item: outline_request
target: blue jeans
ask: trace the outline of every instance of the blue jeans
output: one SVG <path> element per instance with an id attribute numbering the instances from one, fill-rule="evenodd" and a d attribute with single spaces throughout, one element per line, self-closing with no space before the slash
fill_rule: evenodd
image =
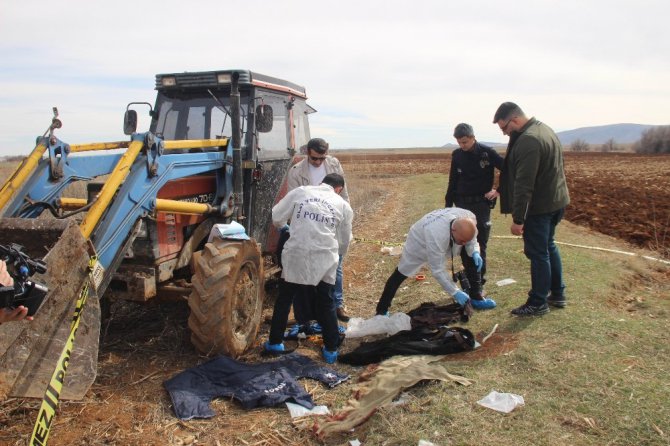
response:
<path id="1" fill-rule="evenodd" d="M 343 291 L 343 269 L 342 265 L 343 261 L 343 257 L 339 255 L 339 260 L 337 269 L 336 274 L 336 278 L 334 286 L 332 287 L 331 296 L 335 303 L 336 308 L 340 308 L 344 306 Z"/>
<path id="2" fill-rule="evenodd" d="M 529 215 L 525 220 L 523 229 L 524 253 L 530 261 L 531 281 L 531 289 L 528 294 L 527 304 L 537 306 L 546 304 L 550 294 L 557 298 L 563 296 L 565 286 L 562 276 L 562 266 L 560 254 L 554 240 L 555 228 L 564 215 L 564 208 L 550 213 L 535 215 Z"/>

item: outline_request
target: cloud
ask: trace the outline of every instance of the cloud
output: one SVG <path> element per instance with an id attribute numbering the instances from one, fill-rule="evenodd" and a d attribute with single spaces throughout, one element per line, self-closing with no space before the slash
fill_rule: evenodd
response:
<path id="1" fill-rule="evenodd" d="M 154 74 L 242 67 L 305 85 L 311 103 L 320 112 L 312 116 L 312 134 L 327 137 L 333 147 L 438 146 L 451 141 L 452 128 L 459 122 L 471 122 L 480 140 L 505 141 L 491 119 L 499 103 L 510 99 L 557 130 L 620 122 L 667 124 L 670 39 L 665 37 L 666 2 L 657 1 L 563 1 L 499 3 L 492 0 L 459 3 L 429 0 L 409 4 L 405 1 L 343 1 L 332 3 L 292 0 L 279 2 L 208 0 L 187 5 L 176 0 L 136 2 L 121 0 L 105 3 L 74 0 L 46 10 L 43 2 L 28 0 L 4 4 L 0 21 L 0 155 L 28 153 L 36 135 L 41 134 L 51 120 L 51 106 L 58 106 L 64 125 L 58 136 L 70 143 L 125 139 L 120 123 L 128 101 L 154 101 Z"/>

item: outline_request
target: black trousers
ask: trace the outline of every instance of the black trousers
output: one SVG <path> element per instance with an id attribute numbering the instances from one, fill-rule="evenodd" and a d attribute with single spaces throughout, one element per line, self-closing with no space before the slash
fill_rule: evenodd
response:
<path id="1" fill-rule="evenodd" d="M 392 274 L 387 280 L 386 284 L 381 297 L 376 307 L 376 315 L 382 315 L 386 314 L 397 291 L 402 282 L 408 277 L 404 275 L 396 268 Z"/>
<path id="2" fill-rule="evenodd" d="M 487 200 L 474 203 L 462 203 L 457 200 L 455 202 L 456 206 L 470 211 L 475 214 L 477 221 L 476 227 L 478 232 L 477 236 L 477 240 L 480 247 L 480 254 L 483 261 L 483 265 L 480 273 L 477 272 L 472 258 L 468 256 L 465 249 L 461 249 L 461 258 L 469 281 L 474 288 L 479 284 L 480 288 L 485 282 L 487 246 L 491 228 L 490 223 L 490 216 L 491 210 Z"/>
<path id="3" fill-rule="evenodd" d="M 339 337 L 335 303 L 331 296 L 332 285 L 322 281 L 317 286 L 296 284 L 282 280 L 279 286 L 279 293 L 274 307 L 269 338 L 270 344 L 278 344 L 282 342 L 294 296 L 302 293 L 313 305 L 313 311 L 317 321 L 322 326 L 322 335 L 326 351 L 336 351 L 339 344 Z"/>

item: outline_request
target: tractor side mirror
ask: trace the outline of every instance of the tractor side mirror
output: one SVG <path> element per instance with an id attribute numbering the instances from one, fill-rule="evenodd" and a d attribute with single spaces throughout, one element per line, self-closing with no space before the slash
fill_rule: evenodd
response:
<path id="1" fill-rule="evenodd" d="M 138 120 L 137 113 L 135 110 L 127 109 L 124 115 L 124 123 L 123 127 L 125 135 L 131 135 L 136 132 Z"/>
<path id="2" fill-rule="evenodd" d="M 266 104 L 261 104 L 256 107 L 255 120 L 257 132 L 266 133 L 271 131 L 273 127 L 273 110 L 271 106 Z"/>

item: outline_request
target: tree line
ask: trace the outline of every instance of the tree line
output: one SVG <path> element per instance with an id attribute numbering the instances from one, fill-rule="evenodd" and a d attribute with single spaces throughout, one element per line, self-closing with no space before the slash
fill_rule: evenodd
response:
<path id="1" fill-rule="evenodd" d="M 657 126 L 649 128 L 643 132 L 640 139 L 632 145 L 632 151 L 639 153 L 655 154 L 662 153 L 670 153 L 670 125 L 666 126 Z M 582 139 L 578 139 L 572 142 L 569 146 L 569 150 L 576 152 L 586 152 L 590 151 L 609 152 L 622 151 L 626 149 L 625 145 L 617 144 L 613 137 L 602 144 L 590 144 Z"/>

